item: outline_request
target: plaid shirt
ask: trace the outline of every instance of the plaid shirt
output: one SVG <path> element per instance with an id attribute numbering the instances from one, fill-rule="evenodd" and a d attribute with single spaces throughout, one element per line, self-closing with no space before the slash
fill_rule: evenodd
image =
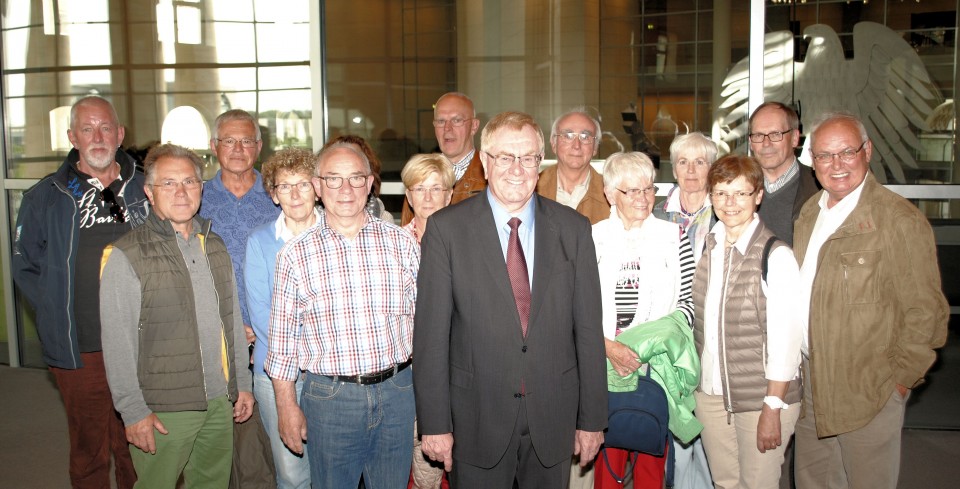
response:
<path id="1" fill-rule="evenodd" d="M 407 360 L 411 354 L 417 278 L 420 256 L 419 246 L 409 233 L 394 225 L 368 215 L 366 223 L 352 241 L 328 226 L 325 213 L 321 212 L 315 225 L 286 244 L 278 253 L 269 330 L 269 349 L 264 368 L 271 378 L 294 381 L 302 370 L 324 375 L 356 375 L 381 371 Z"/>

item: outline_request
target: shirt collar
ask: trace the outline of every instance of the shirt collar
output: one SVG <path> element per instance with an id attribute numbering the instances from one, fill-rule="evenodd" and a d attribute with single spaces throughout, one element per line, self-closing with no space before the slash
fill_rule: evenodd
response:
<path id="1" fill-rule="evenodd" d="M 492 210 L 495 224 L 498 230 L 508 226 L 508 221 L 513 217 L 519 218 L 521 222 L 521 226 L 525 226 L 531 229 L 534 224 L 535 215 L 533 202 L 535 198 L 532 195 L 525 205 L 515 216 L 506 211 L 496 200 L 488 187 L 486 192 L 489 204 Z"/>
<path id="2" fill-rule="evenodd" d="M 212 186 L 215 190 L 227 192 L 222 180 L 222 170 L 218 170 L 215 176 L 209 180 L 205 182 L 204 186 L 207 187 Z M 256 169 L 252 169 L 255 175 L 255 181 L 253 185 L 246 195 L 255 192 L 266 193 L 266 189 L 264 188 L 261 174 Z"/>
<path id="3" fill-rule="evenodd" d="M 285 243 L 295 236 L 285 223 L 285 216 L 282 211 L 275 222 L 275 239 L 281 240 Z M 320 207 L 314 207 L 313 213 L 316 218 L 314 225 L 320 222 L 321 215 Z"/>
<path id="4" fill-rule="evenodd" d="M 682 204 L 680 200 L 680 195 L 681 191 L 678 183 L 668 193 L 664 207 L 664 211 L 669 212 L 675 212 L 690 216 L 698 214 L 701 210 L 712 207 L 712 203 L 708 193 L 704 201 L 703 206 L 699 209 L 692 212 L 688 212 L 682 208 Z"/>
<path id="5" fill-rule="evenodd" d="M 831 208 L 828 208 L 827 204 L 829 199 L 829 193 L 825 190 L 823 191 L 818 203 L 822 212 L 831 213 L 849 213 L 857 204 L 867 179 L 865 174 L 863 181 L 852 191 Z"/>
<path id="6" fill-rule="evenodd" d="M 462 159 L 457 162 L 453 164 L 454 171 L 457 182 L 462 178 L 470 164 L 476 152 L 476 149 L 473 149 L 466 154 Z"/>
<path id="7" fill-rule="evenodd" d="M 793 178 L 799 174 L 799 163 L 795 157 L 788 170 L 775 181 L 770 182 L 764 177 L 764 187 L 766 193 L 773 193 L 788 184 Z"/>
<path id="8" fill-rule="evenodd" d="M 754 211 L 752 220 L 748 226 L 740 235 L 732 246 L 736 248 L 741 254 L 745 254 L 750 240 L 754 233 L 760 221 L 758 214 Z M 713 229 L 714 234 L 717 242 L 717 245 L 722 246 L 726 239 L 725 227 L 722 222 L 717 222 Z"/>

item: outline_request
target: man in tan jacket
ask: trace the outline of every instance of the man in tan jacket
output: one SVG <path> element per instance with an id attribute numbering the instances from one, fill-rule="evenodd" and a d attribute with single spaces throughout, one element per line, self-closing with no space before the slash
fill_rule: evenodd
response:
<path id="1" fill-rule="evenodd" d="M 602 176 L 590 166 L 590 160 L 597 154 L 601 134 L 600 123 L 581 107 L 562 115 L 554 121 L 551 132 L 550 145 L 557 158 L 557 165 L 542 170 L 537 188 L 537 193 L 574 209 L 589 219 L 594 224 L 609 217 L 610 206 L 603 192 Z"/>
<path id="2" fill-rule="evenodd" d="M 797 425 L 795 472 L 797 489 L 870 488 L 896 488 L 899 474 L 901 433 L 906 403 L 911 390 L 920 384 L 936 356 L 934 349 L 945 344 L 949 306 L 942 292 L 934 235 L 926 217 L 911 203 L 880 185 L 868 170 L 873 148 L 862 123 L 850 114 L 829 114 L 812 130 L 812 151 L 816 175 L 824 190 L 805 203 L 795 224 L 794 244 L 801 271 L 799 292 L 809 298 L 808 334 L 804 343 L 804 416 Z"/>

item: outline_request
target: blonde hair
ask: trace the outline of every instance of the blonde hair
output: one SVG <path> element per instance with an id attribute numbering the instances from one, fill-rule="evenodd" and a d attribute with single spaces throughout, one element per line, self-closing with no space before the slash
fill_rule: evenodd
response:
<path id="1" fill-rule="evenodd" d="M 432 173 L 437 173 L 440 177 L 444 188 L 450 190 L 455 183 L 455 176 L 452 166 L 443 155 L 434 153 L 435 154 L 418 154 L 411 157 L 401 171 L 401 178 L 405 188 L 409 190 L 413 186 L 422 182 L 428 178 Z"/>
<path id="2" fill-rule="evenodd" d="M 498 114 L 487 123 L 483 129 L 481 135 L 481 150 L 489 152 L 493 142 L 493 136 L 501 130 L 506 128 L 518 131 L 522 130 L 526 126 L 532 127 L 537 133 L 539 147 L 538 154 L 543 154 L 544 150 L 544 143 L 543 132 L 533 117 L 526 113 L 509 111 Z"/>

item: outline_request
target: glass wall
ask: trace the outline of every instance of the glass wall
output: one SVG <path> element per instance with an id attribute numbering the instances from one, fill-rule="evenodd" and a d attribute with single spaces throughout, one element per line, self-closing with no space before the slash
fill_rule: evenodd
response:
<path id="1" fill-rule="evenodd" d="M 0 248 L 9 256 L 9 237 L 22 191 L 59 165 L 70 146 L 65 137 L 68 106 L 80 96 L 95 92 L 112 100 L 127 131 L 123 147 L 141 150 L 158 141 L 175 141 L 195 148 L 208 159 L 208 178 L 218 167 L 207 146 L 214 117 L 228 108 L 242 108 L 257 115 L 265 135 L 264 156 L 283 146 L 317 147 L 327 138 L 348 132 L 369 139 L 384 163 L 385 203 L 395 214 L 400 208 L 399 170 L 411 154 L 437 149 L 431 118 L 433 102 L 446 91 L 462 91 L 474 100 L 482 124 L 501 110 L 529 111 L 547 132 L 557 115 L 581 105 L 600 116 L 604 133 L 598 159 L 622 149 L 641 149 L 662 160 L 659 181 L 671 181 L 668 148 L 675 136 L 692 130 L 707 133 L 729 151 L 745 151 L 749 55 L 763 56 L 764 97 L 797 106 L 806 128 L 819 111 L 840 108 L 859 111 L 868 120 L 872 138 L 886 147 L 873 162 L 875 173 L 917 202 L 932 219 L 952 218 L 957 211 L 956 176 L 955 108 L 957 0 L 785 1 L 683 0 L 363 0 L 361 9 L 354 0 L 0 0 L 3 144 L 4 157 L 2 215 L 9 216 Z M 751 51 L 751 3 L 764 4 L 766 44 Z M 9 298 L 10 315 L 23 331 L 19 343 L 35 342 L 28 311 Z M 40 364 L 32 348 L 24 348 L 26 364 Z M 938 234 L 942 242 L 959 242 L 949 230 Z M 9 272 L 5 272 L 4 293 L 11 295 Z M 939 192 L 916 184 L 938 184 Z"/>
<path id="2" fill-rule="evenodd" d="M 0 2 L 2 43 L 4 187 L 9 218 L 5 229 L 4 260 L 9 256 L 9 239 L 23 190 L 60 165 L 71 146 L 66 136 L 70 105 L 83 95 L 98 94 L 112 101 L 127 132 L 122 147 L 140 157 L 144 156 L 147 148 L 159 142 L 173 142 L 196 149 L 207 160 L 206 177 L 211 177 L 219 167 L 208 147 L 215 117 L 227 109 L 238 108 L 251 112 L 259 120 L 264 140 L 263 158 L 282 146 L 314 146 L 311 46 L 311 2 L 303 0 L 8 0 Z M 15 312 L 5 317 L 16 317 L 23 365 L 42 366 L 30 310 L 25 304 L 16 302 Z M 5 340 L 10 328 L 0 329 L 0 341 Z M 8 274 L 4 290 L 12 289 Z"/>

